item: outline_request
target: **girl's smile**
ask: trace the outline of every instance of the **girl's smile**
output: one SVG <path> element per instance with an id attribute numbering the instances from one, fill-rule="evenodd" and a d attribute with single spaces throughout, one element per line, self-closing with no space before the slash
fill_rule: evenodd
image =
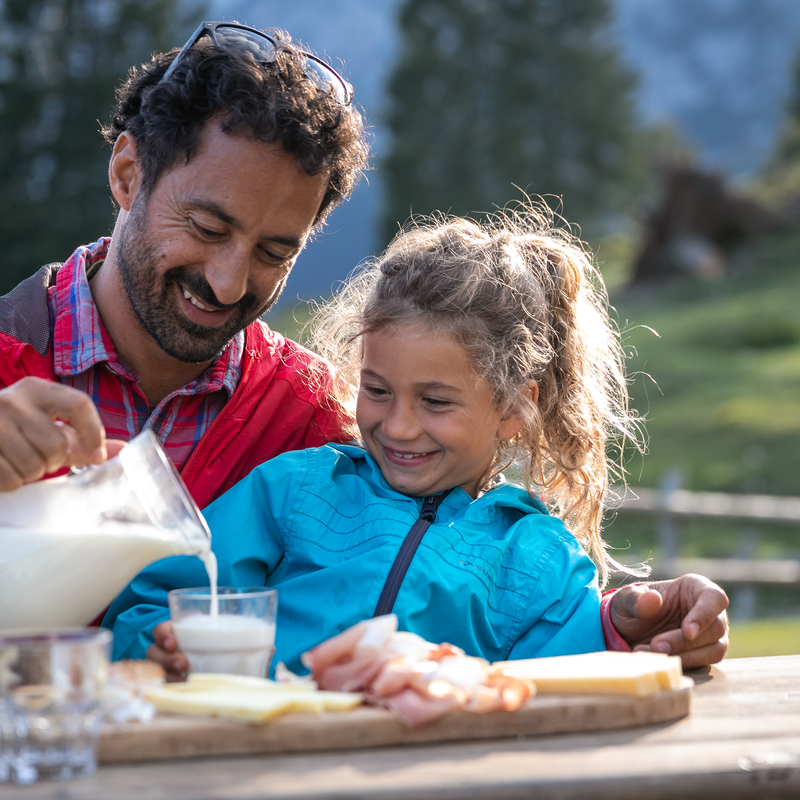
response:
<path id="1" fill-rule="evenodd" d="M 426 326 L 408 324 L 397 329 L 366 334 L 363 338 L 363 356 L 357 408 L 357 422 L 366 448 L 376 461 L 388 483 L 396 490 L 412 496 L 428 496 L 458 486 L 475 498 L 482 480 L 490 469 L 496 450 L 497 439 L 510 439 L 520 430 L 521 420 L 515 415 L 503 416 L 493 404 L 493 389 L 476 375 L 462 347 L 448 334 L 434 332 Z"/>

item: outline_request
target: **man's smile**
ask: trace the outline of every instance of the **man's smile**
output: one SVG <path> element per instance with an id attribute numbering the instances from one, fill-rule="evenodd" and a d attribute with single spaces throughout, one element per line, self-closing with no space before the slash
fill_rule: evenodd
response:
<path id="1" fill-rule="evenodd" d="M 176 281 L 175 285 L 183 303 L 183 313 L 192 323 L 208 328 L 218 329 L 225 325 L 231 318 L 239 312 L 237 305 L 227 306 L 211 305 L 203 301 L 195 294 L 187 288 L 186 284 Z"/>
<path id="2" fill-rule="evenodd" d="M 215 309 L 205 305 L 185 287 L 183 285 L 181 288 L 184 298 L 186 299 L 199 309 L 208 312 L 218 311 L 222 309 Z"/>

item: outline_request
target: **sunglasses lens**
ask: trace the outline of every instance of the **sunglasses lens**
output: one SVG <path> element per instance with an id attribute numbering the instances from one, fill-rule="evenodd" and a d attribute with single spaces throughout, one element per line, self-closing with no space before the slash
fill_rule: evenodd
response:
<path id="1" fill-rule="evenodd" d="M 249 54 L 259 63 L 272 63 L 277 57 L 279 50 L 274 41 L 265 34 L 245 29 L 238 26 L 215 23 L 204 23 L 184 47 L 163 75 L 161 81 L 166 81 L 172 76 L 182 59 L 186 51 L 204 36 L 210 36 L 216 46 L 230 50 Z M 323 91 L 331 94 L 341 105 L 348 105 L 352 99 L 352 91 L 349 85 L 330 67 L 312 55 L 300 52 L 298 55 L 303 59 L 303 74 Z"/>
<path id="2" fill-rule="evenodd" d="M 305 76 L 323 91 L 332 94 L 339 103 L 346 104 L 349 102 L 349 91 L 342 80 L 330 69 L 323 64 L 307 56 L 304 60 L 304 65 L 303 69 Z"/>
<path id="3" fill-rule="evenodd" d="M 251 54 L 256 61 L 267 63 L 274 61 L 277 56 L 278 51 L 274 44 L 264 35 L 254 32 L 228 26 L 218 26 L 214 34 L 218 45 L 230 49 Z M 331 93 L 337 101 L 343 104 L 348 104 L 350 97 L 350 91 L 339 76 L 325 64 L 305 55 L 303 66 L 304 75 L 323 91 Z"/>
<path id="4" fill-rule="evenodd" d="M 243 29 L 224 26 L 218 26 L 214 33 L 217 44 L 224 48 L 239 52 L 249 53 L 259 62 L 270 62 L 276 59 L 277 51 L 273 43 L 267 37 Z"/>

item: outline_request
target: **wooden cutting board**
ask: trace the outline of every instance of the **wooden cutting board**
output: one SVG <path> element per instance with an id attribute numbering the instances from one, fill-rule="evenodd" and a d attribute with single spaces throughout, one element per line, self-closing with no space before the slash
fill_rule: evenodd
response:
<path id="1" fill-rule="evenodd" d="M 163 714 L 148 723 L 105 723 L 100 739 L 99 758 L 101 763 L 127 763 L 220 755 L 293 753 L 367 748 L 382 746 L 605 730 L 659 723 L 681 718 L 689 713 L 693 682 L 684 676 L 680 688 L 644 698 L 608 695 L 542 695 L 534 698 L 517 711 L 477 715 L 464 712 L 452 713 L 430 724 L 409 731 L 385 709 L 364 706 L 349 712 L 328 712 L 321 714 L 293 713 L 278 717 L 262 726 L 226 720 Z"/>

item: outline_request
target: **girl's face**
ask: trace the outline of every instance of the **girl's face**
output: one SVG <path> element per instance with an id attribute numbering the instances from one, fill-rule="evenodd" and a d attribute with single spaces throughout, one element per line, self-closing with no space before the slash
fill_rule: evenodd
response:
<path id="1" fill-rule="evenodd" d="M 363 338 L 363 356 L 356 413 L 358 426 L 365 445 L 393 489 L 408 495 L 425 497 L 457 486 L 476 498 L 481 478 L 485 476 L 493 460 L 498 439 L 510 439 L 521 429 L 522 421 L 516 414 L 504 416 L 494 407 L 491 387 L 475 374 L 463 349 L 450 335 L 433 333 L 429 327 L 410 324 L 391 331 L 366 334 Z"/>

